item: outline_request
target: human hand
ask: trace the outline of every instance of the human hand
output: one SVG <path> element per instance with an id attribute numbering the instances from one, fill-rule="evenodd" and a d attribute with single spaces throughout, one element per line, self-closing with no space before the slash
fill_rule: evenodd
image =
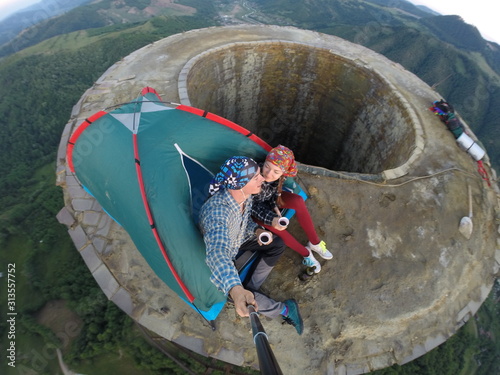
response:
<path id="1" fill-rule="evenodd" d="M 273 240 L 273 236 L 271 232 L 264 230 L 266 229 L 258 228 L 255 232 L 255 233 L 257 237 L 258 244 L 261 246 L 270 244 Z"/>
<path id="2" fill-rule="evenodd" d="M 280 217 L 276 217 L 272 220 L 272 224 L 270 225 L 274 226 L 272 227 L 279 231 L 282 231 L 286 229 L 288 224 L 284 225 L 281 223 L 280 222 L 281 220 L 286 219 L 286 218 L 279 216 Z M 286 220 L 287 222 L 289 221 L 287 220 Z"/>
<path id="3" fill-rule="evenodd" d="M 236 311 L 240 317 L 249 317 L 249 312 L 247 306 L 252 304 L 257 312 L 258 308 L 257 303 L 255 300 L 254 295 L 250 290 L 244 289 L 241 285 L 237 285 L 232 288 L 229 292 L 230 295 L 233 300 L 235 307 Z"/>

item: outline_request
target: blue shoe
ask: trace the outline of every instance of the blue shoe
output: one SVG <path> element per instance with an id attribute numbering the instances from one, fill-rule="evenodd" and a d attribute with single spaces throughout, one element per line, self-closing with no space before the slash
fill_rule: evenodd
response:
<path id="1" fill-rule="evenodd" d="M 320 272 L 321 270 L 321 264 L 316 260 L 311 251 L 309 251 L 309 256 L 305 257 L 304 258 L 302 263 L 307 267 L 314 267 L 314 273 L 316 274 Z"/>
<path id="2" fill-rule="evenodd" d="M 297 302 L 293 299 L 285 300 L 284 303 L 288 309 L 287 317 L 283 316 L 283 324 L 286 323 L 294 326 L 300 336 L 303 331 L 303 323 L 302 318 L 300 314 L 299 309 Z"/>

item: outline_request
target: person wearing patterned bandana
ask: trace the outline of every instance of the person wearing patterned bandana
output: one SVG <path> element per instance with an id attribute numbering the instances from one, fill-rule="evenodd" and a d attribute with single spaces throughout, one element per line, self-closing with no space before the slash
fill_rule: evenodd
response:
<path id="1" fill-rule="evenodd" d="M 260 167 L 253 159 L 242 156 L 233 156 L 224 163 L 211 182 L 209 190 L 210 197 L 201 208 L 199 224 L 206 246 L 206 263 L 211 271 L 211 282 L 232 299 L 237 313 L 242 317 L 249 316 L 247 305 L 253 305 L 260 314 L 273 318 L 281 316 L 286 323 L 293 325 L 300 335 L 303 330 L 303 324 L 298 305 L 294 299 L 290 299 L 283 302 L 277 301 L 258 291 L 261 286 L 277 263 L 285 248 L 283 241 L 278 237 L 273 238 L 272 234 L 268 233 L 272 240 L 267 244 L 263 244 L 258 237 L 264 230 L 257 225 L 251 218 L 253 200 L 252 196 L 259 193 L 264 179 L 260 172 Z M 257 262 L 250 275 L 245 278 L 245 283 L 241 281 L 234 262 L 237 258 L 247 252 L 258 252 Z"/>
<path id="2" fill-rule="evenodd" d="M 283 239 L 286 245 L 304 257 L 303 264 L 309 267 L 314 267 L 314 272 L 319 273 L 322 265 L 314 258 L 313 251 L 328 261 L 334 257 L 326 247 L 325 242 L 320 240 L 315 229 L 312 219 L 302 197 L 296 194 L 282 190 L 282 185 L 287 177 L 295 177 L 297 173 L 297 167 L 293 152 L 287 147 L 280 145 L 270 150 L 262 167 L 262 174 L 265 179 L 261 187 L 261 192 L 254 197 L 254 203 L 252 207 L 252 215 L 257 223 L 273 233 Z M 309 241 L 306 245 L 302 245 L 286 230 L 286 226 L 279 224 L 282 208 L 295 209 L 298 222 L 306 234 Z"/>

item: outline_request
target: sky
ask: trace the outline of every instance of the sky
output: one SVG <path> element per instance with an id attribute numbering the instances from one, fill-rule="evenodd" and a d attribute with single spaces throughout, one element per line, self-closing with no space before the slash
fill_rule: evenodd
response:
<path id="1" fill-rule="evenodd" d="M 410 0 L 413 4 L 425 5 L 429 8 L 443 15 L 449 15 L 453 14 L 461 16 L 465 22 L 476 26 L 481 33 L 484 39 L 490 40 L 500 44 L 500 30 L 498 14 L 496 7 L 491 5 L 497 0 Z M 36 3 L 41 0 L 0 0 L 0 19 L 4 18 L 8 15 L 16 11 Z"/>
<path id="2" fill-rule="evenodd" d="M 423 5 L 443 15 L 459 15 L 467 23 L 476 26 L 484 39 L 500 44 L 500 34 L 499 15 L 496 0 L 409 0 L 412 4 Z"/>
<path id="3" fill-rule="evenodd" d="M 40 1 L 41 0 L 0 0 L 0 19 L 2 19 L 14 12 L 36 3 Z"/>

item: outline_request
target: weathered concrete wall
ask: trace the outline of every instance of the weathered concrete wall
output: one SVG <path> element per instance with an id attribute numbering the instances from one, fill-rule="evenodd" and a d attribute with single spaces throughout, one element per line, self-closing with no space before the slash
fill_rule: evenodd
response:
<path id="1" fill-rule="evenodd" d="M 413 120 L 395 91 L 377 72 L 351 60 L 338 56 L 329 49 L 312 47 L 301 43 L 261 42 L 257 43 L 237 43 L 205 52 L 192 61 L 187 76 L 187 91 L 191 105 L 216 113 L 237 123 L 252 131 L 272 145 L 283 143 L 295 150 L 296 157 L 304 163 L 335 170 L 363 173 L 380 173 L 384 170 L 394 168 L 407 161 L 415 144 L 415 133 Z"/>

